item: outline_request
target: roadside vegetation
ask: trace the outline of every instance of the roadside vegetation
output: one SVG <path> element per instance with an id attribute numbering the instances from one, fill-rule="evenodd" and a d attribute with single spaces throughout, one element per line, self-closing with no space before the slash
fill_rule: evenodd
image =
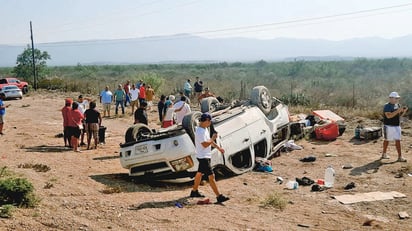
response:
<path id="1" fill-rule="evenodd" d="M 0 168 L 0 218 L 11 218 L 16 207 L 21 207 L 28 208 L 35 207 L 39 201 L 34 194 L 34 188 L 32 184 L 25 178 L 20 177 L 15 174 L 9 170 L 6 166 Z"/>
<path id="2" fill-rule="evenodd" d="M 193 84 L 197 75 L 211 91 L 227 100 L 238 99 L 249 95 L 251 89 L 257 85 L 264 85 L 270 89 L 273 95 L 279 98 L 291 106 L 303 106 L 307 109 L 329 107 L 339 107 L 350 108 L 355 112 L 360 112 L 361 116 L 376 117 L 376 113 L 387 100 L 387 94 L 392 91 L 398 91 L 403 99 L 403 103 L 412 106 L 412 92 L 409 88 L 412 84 L 412 59 L 389 58 L 385 59 L 371 59 L 359 58 L 349 61 L 308 61 L 298 60 L 287 62 L 272 62 L 261 61 L 253 63 L 228 62 L 203 64 L 157 64 L 135 65 L 84 65 L 47 67 L 46 75 L 39 78 L 38 88 L 61 91 L 78 92 L 97 96 L 102 89 L 107 85 L 112 89 L 116 88 L 117 84 L 130 80 L 134 83 L 141 79 L 152 85 L 158 95 L 176 93 L 182 90 L 185 80 L 190 78 Z M 0 76 L 13 75 L 13 68 L 0 68 Z M 29 82 L 34 82 L 30 79 L 25 78 Z"/>

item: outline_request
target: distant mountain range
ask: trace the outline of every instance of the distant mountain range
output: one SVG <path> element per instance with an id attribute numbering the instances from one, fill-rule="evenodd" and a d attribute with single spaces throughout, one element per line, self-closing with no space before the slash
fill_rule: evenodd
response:
<path id="1" fill-rule="evenodd" d="M 275 61 L 299 59 L 316 60 L 336 60 L 351 59 L 355 57 L 380 58 L 387 57 L 412 57 L 412 35 L 390 39 L 384 39 L 375 37 L 354 39 L 339 41 L 334 41 L 315 39 L 300 39 L 280 38 L 268 40 L 263 40 L 247 38 L 221 38 L 211 39 L 188 35 L 178 35 L 174 36 L 137 38 L 133 39 L 111 40 L 68 41 L 66 42 L 35 44 L 35 47 L 50 54 L 52 58 L 47 64 L 54 65 L 101 64 L 125 64 L 148 63 L 174 63 L 197 62 L 252 62 L 260 60 Z M 0 66 L 14 66 L 18 54 L 22 53 L 25 46 L 0 45 Z"/>

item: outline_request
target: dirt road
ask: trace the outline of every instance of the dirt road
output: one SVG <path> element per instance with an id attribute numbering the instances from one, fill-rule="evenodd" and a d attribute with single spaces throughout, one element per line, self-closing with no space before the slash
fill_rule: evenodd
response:
<path id="1" fill-rule="evenodd" d="M 81 153 L 76 153 L 63 147 L 63 140 L 54 136 L 62 131 L 62 122 L 60 110 L 64 103 L 64 98 L 77 95 L 41 92 L 33 93 L 22 100 L 6 101 L 12 105 L 7 110 L 4 136 L 0 136 L 0 167 L 5 166 L 24 177 L 28 178 L 34 185 L 36 194 L 41 200 L 38 206 L 32 209 L 18 209 L 10 219 L 0 219 L 0 230 L 202 230 L 370 230 L 374 229 L 391 230 L 412 230 L 412 221 L 408 219 L 402 220 L 398 219 L 398 212 L 405 211 L 412 215 L 412 178 L 406 174 L 400 178 L 395 178 L 395 174 L 402 169 L 406 173 L 412 172 L 411 133 L 411 122 L 405 123 L 403 149 L 409 163 L 395 163 L 395 149 L 393 145 L 389 146 L 392 159 L 380 161 L 381 141 L 363 142 L 351 140 L 355 123 L 349 121 L 346 133 L 333 142 L 301 141 L 296 142 L 303 146 L 303 150 L 284 153 L 273 161 L 273 174 L 253 172 L 238 176 L 219 180 L 218 184 L 222 192 L 228 195 L 231 199 L 223 205 L 196 205 L 196 200 L 188 198 L 191 184 L 141 183 L 127 176 L 127 171 L 120 166 L 118 155 L 119 143 L 123 142 L 125 129 L 132 124 L 132 117 L 128 115 L 117 118 L 104 119 L 103 125 L 107 127 L 106 144 L 100 145 L 97 150 L 85 150 Z M 277 175 L 286 180 L 306 176 L 315 180 L 323 177 L 325 168 L 329 165 L 335 168 L 337 176 L 334 188 L 321 192 L 311 192 L 309 187 L 300 187 L 296 190 L 285 190 L 285 184 L 276 183 Z M 382 201 L 356 203 L 352 205 L 342 205 L 331 196 L 373 191 L 396 191 L 406 194 L 406 198 Z M 285 210 L 262 206 L 262 201 L 276 191 L 287 203 Z M 43 164 L 51 167 L 49 172 L 37 172 L 29 168 L 19 168 L 18 165 L 25 164 Z M 212 190 L 207 185 L 201 187 L 200 191 L 215 201 Z M 310 163 L 303 163 L 298 160 L 308 155 L 317 156 L 317 161 Z M 352 191 L 345 191 L 342 187 L 353 181 L 357 185 Z M 353 164 L 353 169 L 342 169 L 343 164 Z M 364 222 L 371 218 L 375 220 L 368 226 L 363 226 Z M 153 112 L 150 116 L 155 123 L 157 114 Z M 175 206 L 176 202 L 182 203 L 183 209 Z M 377 121 L 370 121 L 372 126 Z M 324 155 L 332 154 L 330 158 Z"/>

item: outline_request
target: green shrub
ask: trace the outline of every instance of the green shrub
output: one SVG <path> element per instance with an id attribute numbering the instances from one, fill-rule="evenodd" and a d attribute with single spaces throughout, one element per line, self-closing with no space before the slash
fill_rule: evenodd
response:
<path id="1" fill-rule="evenodd" d="M 7 204 L 0 207 L 0 217 L 3 218 L 8 218 L 12 217 L 12 212 L 14 211 L 15 207 L 13 205 Z"/>
<path id="2" fill-rule="evenodd" d="M 0 205 L 13 204 L 18 206 L 29 207 L 34 207 L 37 201 L 33 193 L 33 186 L 27 179 L 23 178 L 9 178 L 5 179 L 0 179 Z"/>

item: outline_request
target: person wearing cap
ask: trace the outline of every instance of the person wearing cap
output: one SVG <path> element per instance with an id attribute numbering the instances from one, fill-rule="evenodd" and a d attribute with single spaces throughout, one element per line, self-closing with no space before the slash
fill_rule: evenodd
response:
<path id="1" fill-rule="evenodd" d="M 202 93 L 203 91 L 203 83 L 200 79 L 199 81 L 199 77 L 196 77 L 196 83 L 195 81 L 194 86 L 195 96 L 197 100 Z"/>
<path id="2" fill-rule="evenodd" d="M 183 110 L 186 104 L 187 103 L 179 104 L 182 105 L 178 108 L 173 106 L 175 105 L 172 102 L 167 104 L 168 108 L 167 106 L 166 112 L 162 120 L 162 127 L 165 128 L 172 126 L 175 122 L 175 118 L 178 118 L 177 115 L 179 112 Z"/>
<path id="3" fill-rule="evenodd" d="M 211 167 L 211 147 L 213 147 L 223 154 L 225 153 L 224 149 L 217 145 L 215 141 L 217 138 L 217 133 L 213 133 L 211 138 L 208 128 L 212 125 L 212 116 L 208 113 L 203 113 L 200 118 L 200 122 L 195 132 L 195 147 L 196 157 L 199 163 L 198 170 L 195 177 L 193 188 L 190 194 L 190 197 L 205 197 L 198 190 L 203 174 L 209 177 L 209 183 L 217 198 L 217 202 L 221 203 L 230 199 L 229 198 L 220 193 L 217 187 L 214 174 Z"/>
<path id="4" fill-rule="evenodd" d="M 111 91 L 109 90 L 109 86 L 107 86 L 106 85 L 105 90 L 102 91 L 100 95 L 100 103 L 104 104 L 103 105 L 103 109 L 104 117 L 106 117 L 106 111 L 108 115 L 109 118 L 110 116 L 110 110 L 111 104 L 113 101 L 113 95 Z"/>
<path id="5" fill-rule="evenodd" d="M 71 147 L 71 137 L 70 130 L 68 126 L 69 122 L 71 106 L 73 101 L 71 98 L 67 98 L 66 100 L 65 98 L 65 106 L 61 109 L 63 120 L 63 133 L 64 143 L 65 147 Z"/>
<path id="6" fill-rule="evenodd" d="M 383 111 L 384 113 L 383 118 L 384 116 L 383 124 L 384 122 L 383 131 L 384 140 L 383 145 L 383 150 L 381 159 L 389 159 L 387 152 L 389 141 L 395 141 L 395 145 L 397 150 L 398 156 L 398 162 L 406 162 L 407 160 L 402 157 L 401 148 L 401 136 L 400 117 L 404 116 L 408 109 L 406 106 L 402 107 L 399 103 L 400 95 L 396 92 L 391 92 L 389 96 L 389 102 L 385 105 Z"/>
<path id="7" fill-rule="evenodd" d="M 115 108 L 115 113 L 117 116 L 118 112 L 118 108 L 120 104 L 122 110 L 122 114 L 125 114 L 124 105 L 124 101 L 126 97 L 126 94 L 120 83 L 118 86 L 118 87 L 114 93 L 115 103 L 116 101 Z"/>
<path id="8" fill-rule="evenodd" d="M 141 101 L 139 108 L 135 111 L 134 116 L 134 124 L 141 123 L 148 125 L 147 113 L 146 112 L 147 103 L 144 100 L 142 103 Z"/>

